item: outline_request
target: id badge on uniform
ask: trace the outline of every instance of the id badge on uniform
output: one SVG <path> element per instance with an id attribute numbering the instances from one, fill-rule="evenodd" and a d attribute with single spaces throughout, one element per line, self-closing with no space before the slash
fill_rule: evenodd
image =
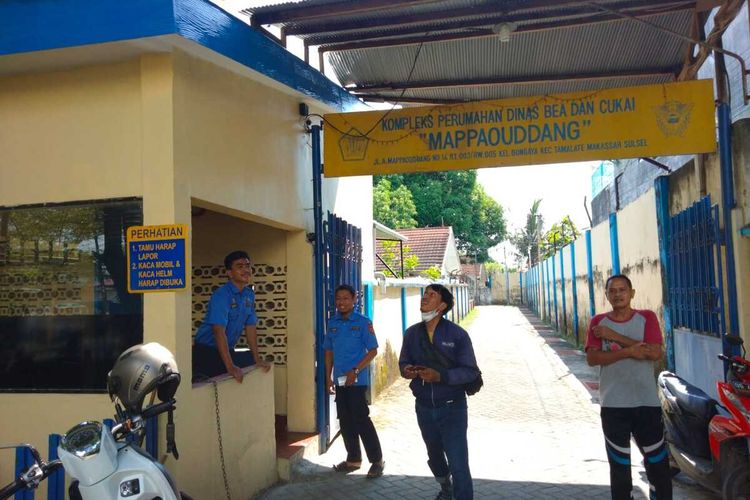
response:
<path id="1" fill-rule="evenodd" d="M 343 376 L 339 376 L 337 380 L 338 384 L 338 386 L 342 386 L 342 387 L 346 385 L 347 375 L 341 375 Z M 358 377 L 355 377 L 354 383 L 356 383 L 358 381 Z"/>

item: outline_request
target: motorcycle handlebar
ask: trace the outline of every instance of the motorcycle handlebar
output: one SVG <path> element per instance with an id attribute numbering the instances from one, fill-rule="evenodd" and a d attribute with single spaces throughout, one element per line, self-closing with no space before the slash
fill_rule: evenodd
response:
<path id="1" fill-rule="evenodd" d="M 143 411 L 142 416 L 144 420 L 168 411 L 174 409 L 176 401 L 175 399 L 171 399 L 171 400 L 154 405 L 147 408 Z"/>
<path id="2" fill-rule="evenodd" d="M 63 467 L 62 461 L 58 459 L 43 465 L 43 479 L 45 479 L 53 473 L 59 469 Z"/>
<path id="3" fill-rule="evenodd" d="M 7 485 L 0 490 L 0 500 L 3 500 L 9 498 L 26 487 L 26 483 L 21 478 L 17 478 L 12 482 Z"/>
<path id="4" fill-rule="evenodd" d="M 747 364 L 747 363 L 744 359 L 740 360 L 733 357 L 729 357 L 723 354 L 718 354 L 717 358 L 723 361 L 731 363 L 740 366 Z"/>
<path id="5" fill-rule="evenodd" d="M 0 500 L 3 500 L 9 498 L 18 492 L 30 486 L 30 483 L 24 477 L 32 467 L 38 467 L 42 470 L 42 475 L 38 482 L 34 481 L 30 488 L 36 488 L 39 482 L 44 480 L 57 470 L 63 466 L 61 461 L 59 459 L 46 463 L 42 461 L 36 461 L 36 460 L 39 455 L 35 448 L 28 446 L 35 458 L 35 463 L 23 472 L 20 476 L 0 490 Z"/>

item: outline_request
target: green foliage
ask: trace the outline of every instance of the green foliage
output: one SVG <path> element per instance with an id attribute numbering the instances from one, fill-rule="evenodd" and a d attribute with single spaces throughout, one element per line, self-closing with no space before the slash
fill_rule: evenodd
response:
<path id="1" fill-rule="evenodd" d="M 462 328 L 467 329 L 471 326 L 476 318 L 477 318 L 479 309 L 473 308 L 459 323 Z"/>
<path id="2" fill-rule="evenodd" d="M 12 245 L 18 248 L 22 254 L 26 243 L 30 242 L 34 244 L 34 261 L 39 262 L 43 250 L 51 260 L 55 250 L 64 250 L 63 255 L 67 256 L 68 245 L 96 237 L 98 222 L 96 218 L 96 210 L 92 207 L 45 207 L 39 208 L 14 210 L 4 214 L 0 227 L 0 240 L 5 241 L 8 247 Z"/>
<path id="3" fill-rule="evenodd" d="M 404 246 L 404 265 L 405 273 L 408 274 L 412 271 L 417 267 L 419 263 L 419 259 L 417 255 L 411 252 L 411 250 L 408 246 Z"/>
<path id="4" fill-rule="evenodd" d="M 494 261 L 492 262 L 485 263 L 485 268 L 487 273 L 489 274 L 502 272 L 503 270 L 503 266 L 499 263 Z"/>
<path id="5" fill-rule="evenodd" d="M 542 247 L 542 255 L 544 259 L 553 256 L 557 251 L 576 239 L 582 234 L 579 231 L 568 215 L 566 215 L 560 222 L 553 224 L 549 231 L 543 236 Z"/>
<path id="6" fill-rule="evenodd" d="M 543 226 L 544 220 L 538 209 L 543 199 L 538 199 L 533 202 L 528 214 L 526 224 L 523 228 L 515 232 L 510 238 L 511 243 L 516 247 L 517 252 L 524 260 L 528 258 L 530 267 L 534 265 L 539 261 L 539 243 L 542 238 Z"/>
<path id="7" fill-rule="evenodd" d="M 436 265 L 434 265 L 424 271 L 420 274 L 432 280 L 436 280 L 440 278 L 442 275 L 440 268 Z"/>
<path id="8" fill-rule="evenodd" d="M 386 276 L 395 277 L 400 277 L 401 267 L 401 259 L 398 242 L 393 241 L 381 241 L 383 251 L 379 255 L 383 260 L 396 274 L 393 273 L 386 268 L 384 272 Z M 418 266 L 419 260 L 418 256 L 414 254 L 408 246 L 403 246 L 404 260 L 404 273 L 408 275 L 412 271 Z"/>
<path id="9" fill-rule="evenodd" d="M 416 208 L 410 191 L 406 186 L 400 185 L 394 190 L 391 183 L 388 179 L 382 178 L 375 186 L 373 192 L 373 218 L 377 221 L 393 229 L 410 228 L 416 227 L 417 223 L 414 217 L 416 216 Z"/>
<path id="10" fill-rule="evenodd" d="M 414 218 L 418 227 L 452 226 L 459 250 L 465 255 L 475 256 L 477 261 L 482 262 L 489 260 L 488 250 L 506 238 L 506 224 L 502 207 L 495 200 L 488 196 L 476 180 L 476 170 L 437 172 L 380 176 L 375 178 L 376 187 L 385 180 L 397 188 L 404 187 L 411 193 L 416 211 Z M 375 218 L 382 222 L 378 217 L 379 212 L 375 211 Z M 377 201 L 377 205 L 382 205 L 382 201 Z"/>

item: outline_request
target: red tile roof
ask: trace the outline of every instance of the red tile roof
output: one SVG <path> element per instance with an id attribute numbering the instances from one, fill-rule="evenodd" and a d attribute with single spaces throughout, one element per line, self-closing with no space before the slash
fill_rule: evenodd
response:
<path id="1" fill-rule="evenodd" d="M 409 247 L 414 254 L 419 258 L 419 262 L 415 270 L 417 273 L 425 270 L 433 266 L 442 267 L 451 230 L 451 226 L 442 226 L 440 227 L 434 227 L 407 229 L 402 229 L 396 230 L 401 234 L 407 237 L 408 241 L 404 242 L 404 247 Z M 376 271 L 383 271 L 386 267 L 376 258 Z M 376 250 L 378 254 L 382 254 L 382 241 L 376 241 Z M 393 269 L 398 272 L 401 269 Z"/>
<path id="2" fill-rule="evenodd" d="M 472 263 L 468 264 L 462 263 L 461 266 L 461 272 L 463 275 L 470 276 L 475 278 L 481 275 L 482 268 L 482 264 L 476 263 Z"/>

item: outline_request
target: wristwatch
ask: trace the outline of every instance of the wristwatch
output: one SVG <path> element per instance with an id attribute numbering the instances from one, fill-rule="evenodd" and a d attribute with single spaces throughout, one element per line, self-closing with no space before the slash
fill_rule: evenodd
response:
<path id="1" fill-rule="evenodd" d="M 355 367 L 353 369 L 354 374 L 357 375 L 361 372 L 360 371 L 359 368 Z"/>

